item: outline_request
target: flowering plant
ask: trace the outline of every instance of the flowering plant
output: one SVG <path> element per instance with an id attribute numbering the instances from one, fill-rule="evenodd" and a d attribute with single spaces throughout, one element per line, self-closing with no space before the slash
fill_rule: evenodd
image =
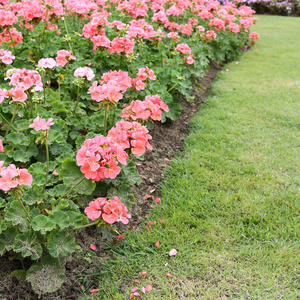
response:
<path id="1" fill-rule="evenodd" d="M 18 259 L 30 258 L 34 262 L 30 268 L 22 273 L 38 293 L 50 292 L 59 288 L 64 279 L 64 264 L 78 248 L 72 232 L 90 226 L 113 228 L 114 223 L 127 224 L 130 218 L 128 210 L 134 199 L 130 186 L 140 182 L 133 159 L 152 149 L 149 130 L 155 121 L 175 120 L 180 115 L 179 92 L 190 100 L 192 84 L 191 78 L 203 75 L 211 60 L 221 63 L 235 58 L 249 41 L 249 27 L 257 20 L 252 9 L 244 5 L 238 7 L 232 2 L 223 5 L 217 1 L 188 0 L 180 1 L 151 1 L 55 0 L 51 1 L 27 0 L 12 2 L 1 0 L 0 5 L 0 175 L 0 256 L 12 250 Z M 43 275 L 47 270 L 53 277 L 52 282 L 43 282 Z M 258 36 L 252 32 L 250 39 Z"/>

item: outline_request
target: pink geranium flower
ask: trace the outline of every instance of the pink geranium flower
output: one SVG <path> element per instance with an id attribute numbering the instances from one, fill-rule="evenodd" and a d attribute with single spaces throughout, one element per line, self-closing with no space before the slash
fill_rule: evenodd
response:
<path id="1" fill-rule="evenodd" d="M 44 119 L 43 119 L 38 116 L 38 117 L 34 119 L 33 123 L 29 126 L 29 128 L 33 128 L 38 131 L 41 130 L 49 130 L 50 128 L 50 126 L 54 125 L 53 120 L 53 118 L 49 118 L 48 120 Z"/>

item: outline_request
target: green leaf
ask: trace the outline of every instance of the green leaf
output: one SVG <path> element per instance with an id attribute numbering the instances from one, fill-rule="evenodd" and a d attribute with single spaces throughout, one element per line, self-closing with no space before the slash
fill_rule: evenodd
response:
<path id="1" fill-rule="evenodd" d="M 37 294 L 50 293 L 55 291 L 59 289 L 63 283 L 65 279 L 65 270 L 64 266 L 60 264 L 59 260 L 50 256 L 47 256 L 42 259 L 42 264 L 33 264 L 27 272 L 26 280 L 31 283 L 33 289 Z"/>
<path id="2" fill-rule="evenodd" d="M 9 227 L 8 229 L 1 234 L 0 235 L 0 256 L 1 256 L 6 252 L 4 251 L 8 251 L 12 249 L 15 239 L 16 235 L 17 237 L 18 232 L 16 227 Z"/>
<path id="3" fill-rule="evenodd" d="M 34 231 L 39 231 L 43 234 L 44 234 L 48 231 L 49 231 L 53 230 L 56 226 L 55 222 L 54 222 L 44 215 L 38 215 L 32 220 L 32 224 L 31 224 Z"/>
<path id="4" fill-rule="evenodd" d="M 17 235 L 15 239 L 15 242 L 13 246 L 13 250 L 18 253 L 21 252 L 22 257 L 26 257 L 31 256 L 31 260 L 36 260 L 41 257 L 42 253 L 42 248 L 40 244 L 38 243 L 37 238 L 34 232 L 30 231 L 28 231 L 21 234 Z"/>
<path id="5" fill-rule="evenodd" d="M 44 203 L 47 198 L 47 195 L 45 193 L 39 192 L 40 191 L 29 189 L 31 190 L 29 190 L 25 192 L 23 198 L 22 196 L 22 200 L 25 204 L 30 205 L 32 205 L 36 203 L 40 203 L 42 200 Z"/>
<path id="6" fill-rule="evenodd" d="M 0 219 L 0 234 L 3 232 L 8 228 L 9 222 L 5 221 L 7 220 Z"/>
<path id="7" fill-rule="evenodd" d="M 178 103 L 173 103 L 170 107 L 168 113 L 164 112 L 163 111 L 163 116 L 167 117 L 174 121 L 180 116 L 182 110 L 182 106 Z"/>
<path id="8" fill-rule="evenodd" d="M 126 179 L 129 183 L 130 185 L 139 184 L 141 183 L 140 175 L 139 174 L 136 170 L 136 165 L 133 161 L 129 161 L 127 165 L 122 168 L 122 170 L 124 174 Z"/>
<path id="9" fill-rule="evenodd" d="M 19 225 L 19 229 L 22 231 L 25 231 L 29 229 L 27 222 L 27 216 L 18 200 L 15 200 L 11 202 L 10 207 L 5 209 L 5 219 L 10 222 L 15 226 L 15 225 Z"/>
<path id="10" fill-rule="evenodd" d="M 49 251 L 49 252 L 52 256 L 57 258 L 60 257 L 66 257 L 75 252 L 78 247 L 75 242 L 75 237 L 71 235 L 64 231 L 60 231 L 62 232 L 59 232 L 53 236 L 52 237 L 52 241 L 48 242 L 47 247 Z"/>
<path id="11" fill-rule="evenodd" d="M 30 141 L 29 137 L 26 137 L 23 133 L 19 132 L 14 132 L 16 133 L 11 133 L 7 135 L 6 140 L 7 142 L 11 142 L 15 145 L 22 145 L 29 146 L 30 142 Z"/>
<path id="12" fill-rule="evenodd" d="M 84 178 L 84 176 L 79 167 L 70 159 L 66 159 L 63 164 L 61 170 L 59 174 L 59 178 L 62 179 L 65 184 L 71 187 L 75 185 L 80 179 Z M 72 190 L 80 194 L 90 195 L 96 187 L 96 183 L 94 183 L 90 180 L 84 179 L 77 187 Z"/>
<path id="13" fill-rule="evenodd" d="M 69 227 L 70 223 L 69 217 L 65 212 L 61 211 L 54 211 L 49 217 L 49 219 L 56 223 L 61 229 L 65 229 L 65 228 Z"/>
<path id="14" fill-rule="evenodd" d="M 59 197 L 63 195 L 68 191 L 69 187 L 67 185 L 63 184 L 59 184 L 55 186 L 51 189 L 47 190 L 47 192 L 50 196 L 55 197 Z"/>
<path id="15" fill-rule="evenodd" d="M 84 217 L 80 212 L 70 211 L 66 213 L 68 214 L 70 221 L 70 226 L 73 226 L 75 228 L 81 226 L 82 226 L 83 221 L 87 222 L 86 221 L 85 215 Z"/>
<path id="16" fill-rule="evenodd" d="M 26 278 L 26 271 L 22 269 L 18 270 L 14 270 L 14 271 L 10 273 L 10 277 L 11 277 L 15 276 L 25 280 Z"/>
<path id="17" fill-rule="evenodd" d="M 56 200 L 52 201 L 52 212 L 59 211 L 63 209 L 68 207 L 69 205 L 68 201 L 64 199 L 60 199 L 62 200 Z"/>
<path id="18" fill-rule="evenodd" d="M 46 173 L 47 167 L 45 163 L 37 162 L 38 163 L 31 164 L 29 168 L 28 167 L 28 171 L 30 174 L 34 174 L 38 175 L 42 174 L 45 175 Z"/>
<path id="19" fill-rule="evenodd" d="M 20 119 L 22 120 L 19 120 L 15 121 L 14 126 L 17 130 L 25 131 L 25 130 L 29 129 L 29 126 L 30 124 L 28 120 Z"/>
<path id="20" fill-rule="evenodd" d="M 54 143 L 61 144 L 66 144 L 66 138 L 68 137 L 64 137 L 64 136 L 61 132 L 52 129 L 48 131 L 47 143 L 50 145 Z"/>
<path id="21" fill-rule="evenodd" d="M 19 161 L 24 163 L 29 161 L 30 159 L 29 155 L 25 152 L 20 150 L 13 151 L 15 150 L 11 150 L 6 153 L 8 157 L 12 158 L 15 161 Z"/>
<path id="22" fill-rule="evenodd" d="M 0 208 L 6 207 L 7 203 L 6 202 L 3 198 L 0 198 Z"/>

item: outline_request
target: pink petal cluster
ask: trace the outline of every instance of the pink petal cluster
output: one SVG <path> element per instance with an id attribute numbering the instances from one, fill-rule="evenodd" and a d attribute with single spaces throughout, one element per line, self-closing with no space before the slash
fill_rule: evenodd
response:
<path id="1" fill-rule="evenodd" d="M 175 49 L 175 50 L 180 52 L 184 54 L 191 54 L 191 50 L 189 46 L 188 45 L 183 43 L 184 44 L 178 44 Z"/>
<path id="2" fill-rule="evenodd" d="M 114 38 L 111 42 L 111 48 L 110 46 L 109 51 L 112 55 L 112 53 L 120 53 L 124 52 L 127 55 L 133 54 L 134 44 L 135 44 L 134 40 L 132 40 L 126 37 L 122 38 Z"/>
<path id="3" fill-rule="evenodd" d="M 81 67 L 77 68 L 74 72 L 74 76 L 76 77 L 79 77 L 84 78 L 84 77 L 89 81 L 90 81 L 95 77 L 95 73 L 94 72 L 91 68 L 87 67 Z"/>
<path id="4" fill-rule="evenodd" d="M 202 33 L 201 36 L 203 39 L 203 40 L 207 41 L 208 40 L 216 40 L 217 34 L 212 30 L 207 31 L 206 33 Z"/>
<path id="5" fill-rule="evenodd" d="M 115 126 L 108 132 L 108 137 L 115 141 L 118 145 L 124 149 L 130 149 L 131 153 L 135 155 L 139 156 L 143 155 L 146 149 L 152 150 L 152 146 L 149 144 L 149 140 L 153 138 L 149 134 L 149 132 L 146 127 L 141 125 L 140 123 L 134 122 L 127 122 L 122 120 L 117 122 Z"/>
<path id="6" fill-rule="evenodd" d="M 43 68 L 46 69 L 54 69 L 57 65 L 56 61 L 52 58 L 43 58 L 38 61 L 38 66 Z"/>
<path id="7" fill-rule="evenodd" d="M 184 62 L 190 65 L 194 63 L 196 61 L 193 59 L 193 55 L 188 55 L 190 56 L 184 57 Z"/>
<path id="8" fill-rule="evenodd" d="M 30 186 L 32 183 L 32 175 L 28 173 L 28 169 L 21 169 L 17 168 L 14 164 L 9 165 L 7 168 L 3 167 L 4 161 L 0 161 L 0 190 L 2 190 L 6 192 L 13 188 L 15 188 L 19 185 L 25 185 Z"/>
<path id="9" fill-rule="evenodd" d="M 3 142 L 1 138 L 0 139 L 0 152 L 4 152 Z"/>
<path id="10" fill-rule="evenodd" d="M 249 34 L 249 38 L 252 39 L 259 39 L 259 37 L 257 33 L 255 32 L 253 32 Z"/>
<path id="11" fill-rule="evenodd" d="M 14 54 L 13 56 L 12 53 L 12 52 L 8 50 L 0 49 L 0 60 L 1 60 L 3 64 L 12 64 L 12 63 L 15 58 Z"/>
<path id="12" fill-rule="evenodd" d="M 93 182 L 98 181 L 105 178 L 109 178 L 113 179 L 120 173 L 121 169 L 118 165 L 118 163 L 125 165 L 127 164 L 126 160 L 128 156 L 124 149 L 114 141 L 107 137 L 101 135 L 93 138 L 85 140 L 84 145 L 78 150 L 76 158 L 77 160 L 77 164 L 81 167 L 81 171 L 87 179 L 92 179 Z"/>
<path id="13" fill-rule="evenodd" d="M 1 33 L 0 34 L 0 45 L 2 45 L 4 41 L 5 42 L 9 42 L 13 40 L 16 40 L 12 43 L 8 45 L 11 47 L 15 46 L 19 43 L 22 43 L 23 39 L 22 33 L 18 31 L 14 28 L 7 28 Z"/>
<path id="14" fill-rule="evenodd" d="M 169 110 L 168 106 L 159 98 L 159 95 L 155 95 L 153 96 L 149 95 L 145 97 L 145 101 L 136 100 L 131 102 L 130 105 L 124 108 L 121 115 L 120 116 L 128 121 L 133 120 L 142 120 L 144 121 L 150 118 L 154 120 L 160 121 L 162 116 L 162 111 L 168 112 Z"/>
<path id="15" fill-rule="evenodd" d="M 131 78 L 129 77 L 127 72 L 124 72 L 120 70 L 118 71 L 112 71 L 104 73 L 100 81 L 100 85 L 98 85 L 97 81 L 93 82 L 92 86 L 90 87 L 88 92 L 91 96 L 92 100 L 99 102 L 104 101 L 111 102 L 115 104 L 123 98 L 122 92 L 123 93 L 132 86 Z"/>
<path id="16" fill-rule="evenodd" d="M 129 221 L 128 219 L 132 217 L 128 212 L 127 207 L 120 201 L 118 197 L 114 196 L 112 199 L 102 198 L 98 198 L 90 202 L 88 207 L 85 208 L 85 212 L 89 219 L 94 220 L 99 219 L 101 216 L 104 221 L 109 224 L 112 224 L 116 222 L 120 222 L 126 225 Z"/>
<path id="17" fill-rule="evenodd" d="M 54 125 L 53 120 L 53 118 L 49 118 L 48 120 L 44 119 L 43 119 L 38 116 L 38 117 L 34 119 L 33 123 L 28 127 L 31 128 L 32 128 L 38 131 L 41 130 L 49 130 L 50 128 L 50 126 Z"/>
<path id="18" fill-rule="evenodd" d="M 152 80 L 156 80 L 156 77 L 153 70 L 152 70 L 147 67 L 145 68 L 140 68 L 138 73 L 137 75 L 139 80 L 144 81 L 146 81 L 148 79 Z"/>
<path id="19" fill-rule="evenodd" d="M 18 19 L 13 12 L 4 10 L 0 10 L 0 25 L 1 27 L 5 27 L 10 26 L 17 23 L 18 21 Z"/>
<path id="20" fill-rule="evenodd" d="M 59 50 L 57 53 L 56 61 L 58 65 L 62 66 L 62 67 L 66 65 L 69 61 L 74 60 L 76 60 L 76 57 L 72 55 L 72 53 L 71 51 L 63 50 Z"/>
<path id="21" fill-rule="evenodd" d="M 6 73 L 5 81 L 6 80 L 10 80 L 9 84 L 10 86 L 14 86 L 23 90 L 24 91 L 28 90 L 28 89 L 32 88 L 31 92 L 38 91 L 43 91 L 43 85 L 40 74 L 37 71 L 33 70 L 28 70 L 24 68 L 22 69 L 9 69 Z"/>

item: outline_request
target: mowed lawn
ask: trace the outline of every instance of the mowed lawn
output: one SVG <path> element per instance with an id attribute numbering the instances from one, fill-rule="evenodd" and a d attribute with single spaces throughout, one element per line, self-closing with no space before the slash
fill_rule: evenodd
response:
<path id="1" fill-rule="evenodd" d="M 166 178 L 161 187 L 161 204 L 152 210 L 150 217 L 141 224 L 141 231 L 125 233 L 125 240 L 110 253 L 118 257 L 101 266 L 101 273 L 92 275 L 99 277 L 99 291 L 93 299 L 129 299 L 132 287 L 137 287 L 142 299 L 300 299 L 300 100 L 300 18 L 293 18 L 273 16 L 260 16 L 260 21 L 251 29 L 260 35 L 257 46 L 241 56 L 238 65 L 234 62 L 226 66 L 213 86 L 211 95 L 191 122 L 191 134 L 187 139 L 184 153 L 172 162 L 166 173 Z M 152 284 L 152 291 L 143 294 L 140 288 Z M 176 257 L 169 257 L 168 252 L 174 248 L 178 251 Z M 149 220 L 156 222 L 147 230 L 143 229 Z M 154 245 L 158 240 L 160 244 L 159 249 Z M 139 274 L 143 271 L 147 272 L 146 277 Z M 165 273 L 171 273 L 173 277 L 167 277 Z M 138 279 L 140 283 L 135 283 L 133 279 Z"/>

